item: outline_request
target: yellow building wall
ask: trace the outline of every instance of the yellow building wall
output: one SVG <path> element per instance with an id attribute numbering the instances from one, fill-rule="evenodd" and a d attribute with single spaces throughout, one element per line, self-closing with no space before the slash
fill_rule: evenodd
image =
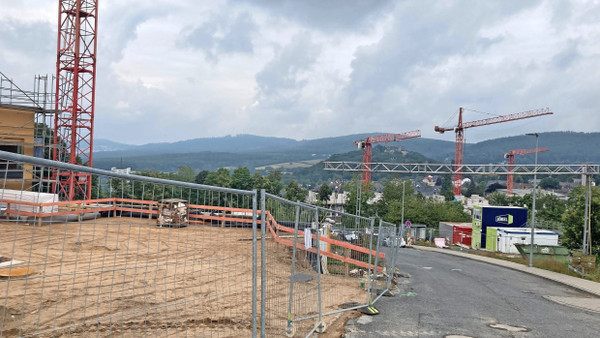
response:
<path id="1" fill-rule="evenodd" d="M 7 107 L 0 107 L 0 145 L 14 145 L 18 146 L 18 152 L 24 155 L 33 156 L 34 148 L 35 112 L 26 108 L 22 109 Z M 30 165 L 23 165 L 23 179 L 8 179 L 5 183 L 3 177 L 0 177 L 0 185 L 9 189 L 21 190 L 22 189 L 28 190 L 31 186 L 32 173 L 33 167 Z"/>

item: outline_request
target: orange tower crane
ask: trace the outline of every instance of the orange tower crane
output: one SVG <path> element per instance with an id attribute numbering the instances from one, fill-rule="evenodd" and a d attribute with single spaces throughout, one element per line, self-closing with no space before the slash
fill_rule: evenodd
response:
<path id="1" fill-rule="evenodd" d="M 464 108 L 460 107 L 459 110 L 458 123 L 455 127 L 447 128 L 435 126 L 434 130 L 442 134 L 447 131 L 455 131 L 456 135 L 454 164 L 455 168 L 455 173 L 453 177 L 454 195 L 457 196 L 461 194 L 462 172 L 464 140 L 464 129 L 499 123 L 553 114 L 548 108 L 545 108 L 517 113 L 497 116 L 490 118 L 463 123 L 462 117 Z"/>
<path id="2" fill-rule="evenodd" d="M 514 159 L 515 155 L 521 155 L 532 154 L 536 152 L 536 149 L 519 149 L 515 150 L 512 150 L 504 155 L 505 158 L 508 159 L 508 171 L 511 172 L 513 171 Z M 510 173 L 507 177 L 507 195 L 513 195 L 513 175 Z M 539 153 L 548 151 L 548 148 L 544 147 L 542 148 L 538 148 L 537 151 Z"/>
<path id="3" fill-rule="evenodd" d="M 420 130 L 415 130 L 413 131 L 396 134 L 384 134 L 373 136 L 368 137 L 365 139 L 359 140 L 354 142 L 359 149 L 363 149 L 363 157 L 362 161 L 363 165 L 363 169 L 362 180 L 363 184 L 367 184 L 371 182 L 371 173 L 372 151 L 372 143 L 385 143 L 420 137 L 421 137 Z"/>

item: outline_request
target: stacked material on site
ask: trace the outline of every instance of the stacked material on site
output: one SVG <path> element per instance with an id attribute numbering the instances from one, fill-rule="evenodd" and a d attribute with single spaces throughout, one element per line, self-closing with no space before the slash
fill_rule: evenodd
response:
<path id="1" fill-rule="evenodd" d="M 5 189 L 0 189 L 0 207 L 6 207 L 12 211 L 18 211 L 38 213 L 52 213 L 58 211 L 58 206 L 48 206 L 40 207 L 36 205 L 22 204 L 6 201 L 19 201 L 38 204 L 58 202 L 59 198 L 57 194 L 35 192 L 15 190 Z M 9 203 L 11 207 L 7 207 Z"/>

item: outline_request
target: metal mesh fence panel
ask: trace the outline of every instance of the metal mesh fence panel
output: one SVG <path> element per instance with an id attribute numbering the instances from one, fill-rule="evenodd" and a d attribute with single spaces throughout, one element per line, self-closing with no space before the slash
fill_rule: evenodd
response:
<path id="1" fill-rule="evenodd" d="M 385 255 L 378 256 L 376 265 L 378 266 L 377 272 L 374 276 L 374 288 L 373 292 L 376 298 L 385 295 L 391 295 L 392 283 L 394 280 L 394 271 L 399 243 L 399 237 L 396 233 L 396 225 L 388 222 L 380 221 L 377 234 L 377 240 L 378 246 L 377 251 L 382 253 Z"/>
<path id="2" fill-rule="evenodd" d="M 312 333 L 324 329 L 334 317 L 324 318 L 353 308 L 364 307 L 368 304 L 369 269 L 374 268 L 369 259 L 369 252 L 374 258 L 375 252 L 367 246 L 373 241 L 371 220 L 316 207 L 302 203 L 295 203 L 267 194 L 265 204 L 267 220 L 267 246 L 274 245 L 284 250 L 283 258 L 291 261 L 291 268 L 284 272 L 272 270 L 268 260 L 275 257 L 267 257 L 266 268 L 267 275 L 265 281 L 268 291 L 277 288 L 278 292 L 267 292 L 267 318 L 272 318 L 276 322 L 274 327 L 283 327 L 287 335 Z M 287 318 L 281 315 L 281 296 L 285 292 L 287 299 Z M 271 315 L 269 308 L 275 309 Z M 283 332 L 275 330 L 274 334 Z"/>
<path id="3" fill-rule="evenodd" d="M 0 151 L 0 229 L 5 237 L 0 246 L 0 330 L 2 336 L 177 336 L 254 336 L 309 335 L 323 330 L 340 312 L 370 306 L 377 295 L 370 291 L 389 287 L 391 280 L 380 279 L 393 265 L 392 248 L 385 246 L 385 240 L 397 238 L 390 223 L 375 227 L 374 220 L 294 202 L 262 192 L 234 190 L 118 173 L 54 162 Z M 79 177 L 92 180 L 91 200 L 68 201 L 53 192 L 60 177 Z M 60 175 L 67 170 L 75 170 L 82 175 Z M 32 174 L 14 175 L 15 170 Z"/>
<path id="4" fill-rule="evenodd" d="M 319 314 L 319 290 L 318 261 L 313 238 L 308 239 L 304 234 L 310 232 L 314 234 L 315 209 L 299 205 L 295 203 L 270 194 L 266 194 L 265 205 L 266 209 L 265 246 L 272 254 L 265 257 L 265 278 L 260 281 L 266 285 L 265 302 L 266 335 L 269 336 L 309 332 L 315 324 L 315 320 L 302 320 L 306 318 Z M 278 268 L 273 262 L 284 262 L 288 266 L 283 269 Z"/>
<path id="5" fill-rule="evenodd" d="M 73 169 L 68 165 L 33 159 L 10 155 L 1 152 L 0 176 L 0 228 L 4 238 L 0 243 L 0 330 L 3 336 L 175 336 L 249 336 L 253 334 L 256 305 L 253 301 L 256 271 L 253 259 L 256 247 L 256 193 L 217 188 L 137 176 L 116 174 L 95 169 L 77 168 L 89 175 L 92 181 L 92 200 L 78 201 L 62 201 L 60 196 L 52 193 L 52 172 Z M 8 177 L 8 168 L 15 170 L 26 168 L 42 173 L 34 186 L 24 178 L 12 179 Z M 274 262 L 284 269 L 290 265 Z"/>
<path id="6" fill-rule="evenodd" d="M 372 275 L 375 259 L 378 253 L 376 249 L 376 239 L 373 232 L 373 220 L 329 209 L 319 208 L 320 223 L 323 229 L 324 243 L 322 248 L 327 276 L 333 280 L 339 287 L 323 292 L 323 300 L 336 305 L 339 308 L 354 308 L 368 305 L 370 301 L 368 291 L 373 281 Z M 361 294 L 349 300 L 348 294 Z M 335 313 L 334 309 L 329 310 Z"/>

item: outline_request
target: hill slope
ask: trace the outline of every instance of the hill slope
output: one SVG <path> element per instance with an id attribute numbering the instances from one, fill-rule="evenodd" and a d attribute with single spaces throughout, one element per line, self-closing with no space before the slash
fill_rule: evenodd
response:
<path id="1" fill-rule="evenodd" d="M 252 169 L 261 166 L 266 166 L 283 163 L 322 159 L 326 159 L 335 154 L 345 154 L 332 157 L 333 160 L 361 161 L 361 153 L 353 146 L 353 142 L 374 133 L 299 141 L 285 138 L 264 137 L 249 135 L 230 136 L 217 138 L 205 138 L 169 143 L 161 143 L 138 146 L 110 143 L 100 140 L 96 141 L 96 149 L 120 149 L 112 151 L 95 151 L 94 156 L 94 166 L 101 168 L 108 168 L 121 165 L 121 158 L 124 166 L 137 170 L 142 169 L 154 169 L 164 171 L 176 171 L 179 166 L 188 166 L 198 170 L 215 170 L 221 167 L 233 167 L 246 166 Z M 600 133 L 551 132 L 539 134 L 539 147 L 549 147 L 549 152 L 539 154 L 539 163 L 600 163 L 600 138 Z M 465 149 L 464 162 L 477 164 L 505 162 L 503 154 L 510 150 L 535 147 L 534 137 L 520 135 L 485 141 L 473 144 L 467 143 Z M 451 162 L 454 157 L 454 145 L 453 141 L 418 138 L 390 144 L 394 146 L 402 145 L 406 150 L 420 155 L 435 162 Z M 533 163 L 533 155 L 517 156 L 516 163 Z M 374 155 L 374 161 L 406 162 L 392 156 L 383 158 Z"/>

